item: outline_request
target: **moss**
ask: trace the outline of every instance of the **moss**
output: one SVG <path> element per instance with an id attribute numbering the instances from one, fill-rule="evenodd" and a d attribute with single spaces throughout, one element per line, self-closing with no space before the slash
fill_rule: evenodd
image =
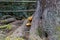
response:
<path id="1" fill-rule="evenodd" d="M 7 27 L 8 30 L 11 30 L 12 29 L 12 25 L 10 24 L 8 24 Z"/>
<path id="2" fill-rule="evenodd" d="M 41 38 L 42 34 L 42 29 L 40 28 L 37 29 L 37 33 Z"/>
<path id="3" fill-rule="evenodd" d="M 18 37 L 14 40 L 23 40 L 25 39 L 21 38 Z"/>
<path id="4" fill-rule="evenodd" d="M 4 26 L 0 26 L 0 29 L 6 28 L 8 26 L 6 25 L 2 25 Z"/>
<path id="5" fill-rule="evenodd" d="M 6 20 L 1 20 L 1 22 L 6 22 Z"/>
<path id="6" fill-rule="evenodd" d="M 0 29 L 7 28 L 9 30 L 13 29 L 12 28 L 11 24 L 7 24 L 7 25 L 0 26 Z"/>
<path id="7" fill-rule="evenodd" d="M 10 40 L 10 37 L 6 37 L 5 40 Z"/>
<path id="8" fill-rule="evenodd" d="M 60 31 L 60 26 L 57 26 L 56 29 L 58 31 Z"/>
<path id="9" fill-rule="evenodd" d="M 16 37 L 12 39 L 12 38 L 8 36 L 8 37 L 5 38 L 5 40 L 25 40 L 23 38 L 17 37 Z"/>
<path id="10" fill-rule="evenodd" d="M 58 40 L 60 40 L 60 35 L 58 35 Z"/>

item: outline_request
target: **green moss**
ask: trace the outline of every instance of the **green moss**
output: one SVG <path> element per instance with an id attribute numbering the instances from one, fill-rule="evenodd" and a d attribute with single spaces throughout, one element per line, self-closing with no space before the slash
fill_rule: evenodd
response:
<path id="1" fill-rule="evenodd" d="M 10 40 L 10 37 L 6 37 L 5 40 Z"/>
<path id="2" fill-rule="evenodd" d="M 7 24 L 7 25 L 0 26 L 0 29 L 7 28 L 5 29 L 11 30 L 12 29 L 12 25 L 11 24 Z"/>
<path id="3" fill-rule="evenodd" d="M 8 26 L 6 25 L 2 25 L 4 26 L 0 26 L 0 29 L 6 28 Z"/>
<path id="4" fill-rule="evenodd" d="M 8 37 L 5 38 L 5 40 L 25 40 L 23 38 L 17 37 L 13 38 L 15 37 L 12 38 L 8 36 Z"/>
<path id="5" fill-rule="evenodd" d="M 60 40 L 60 35 L 58 35 L 58 39 L 56 40 Z"/>
<path id="6" fill-rule="evenodd" d="M 6 22 L 6 20 L 1 20 L 1 22 Z"/>
<path id="7" fill-rule="evenodd" d="M 12 29 L 12 25 L 10 24 L 8 24 L 7 27 L 8 30 L 11 30 Z"/>
<path id="8" fill-rule="evenodd" d="M 23 40 L 25 39 L 21 38 L 18 37 L 14 40 Z"/>
<path id="9" fill-rule="evenodd" d="M 39 27 L 37 30 L 37 34 L 40 36 L 42 36 L 42 29 Z"/>
<path id="10" fill-rule="evenodd" d="M 58 31 L 60 31 L 60 26 L 57 26 L 56 29 Z"/>

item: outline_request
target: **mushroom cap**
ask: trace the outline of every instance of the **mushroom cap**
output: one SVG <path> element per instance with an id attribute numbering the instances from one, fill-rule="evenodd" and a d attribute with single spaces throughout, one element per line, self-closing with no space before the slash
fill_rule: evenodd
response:
<path id="1" fill-rule="evenodd" d="M 31 23 L 27 23 L 26 26 L 29 27 L 31 26 Z"/>
<path id="2" fill-rule="evenodd" d="M 32 16 L 28 17 L 28 20 L 31 21 L 32 21 Z"/>

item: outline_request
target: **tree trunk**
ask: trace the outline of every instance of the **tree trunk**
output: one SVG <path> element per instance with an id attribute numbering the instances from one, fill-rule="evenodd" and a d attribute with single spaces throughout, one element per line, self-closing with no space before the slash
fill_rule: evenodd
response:
<path id="1" fill-rule="evenodd" d="M 40 26 L 39 22 L 40 24 L 40 18 L 42 14 L 42 9 L 41 0 L 38 0 L 37 3 L 37 7 L 36 11 L 33 16 L 31 27 L 30 32 L 30 40 L 32 39 L 33 40 L 42 40 L 38 34 L 37 35 L 37 30 Z"/>
<path id="2" fill-rule="evenodd" d="M 60 19 L 60 14 L 59 16 L 60 12 L 59 14 L 60 9 L 60 5 L 59 7 L 60 1 L 56 0 L 50 0 L 50 6 L 48 4 L 46 5 L 50 7 L 48 7 L 46 8 L 43 13 L 43 20 L 42 21 L 43 25 L 42 23 L 44 31 L 46 31 L 48 35 L 48 40 L 60 40 L 60 29 L 59 31 L 60 27 L 60 23 L 59 25 Z M 47 1 L 48 3 L 48 0 Z"/>

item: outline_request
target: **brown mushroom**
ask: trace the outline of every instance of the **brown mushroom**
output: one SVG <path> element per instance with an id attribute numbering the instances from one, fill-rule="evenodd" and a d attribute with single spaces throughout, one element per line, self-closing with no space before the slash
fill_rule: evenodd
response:
<path id="1" fill-rule="evenodd" d="M 31 23 L 27 23 L 26 26 L 29 27 L 31 26 Z"/>
<path id="2" fill-rule="evenodd" d="M 32 19 L 32 16 L 28 17 L 28 19 L 31 23 Z"/>

